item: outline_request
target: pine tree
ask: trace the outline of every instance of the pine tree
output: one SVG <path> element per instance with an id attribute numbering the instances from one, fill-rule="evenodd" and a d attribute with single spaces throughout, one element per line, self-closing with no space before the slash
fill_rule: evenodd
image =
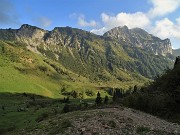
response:
<path id="1" fill-rule="evenodd" d="M 78 93 L 75 91 L 73 91 L 71 95 L 72 95 L 73 98 L 77 98 L 78 97 Z"/>
<path id="2" fill-rule="evenodd" d="M 116 102 L 118 97 L 117 96 L 117 95 L 116 91 L 114 91 L 112 100 L 114 101 L 112 102 Z"/>
<path id="3" fill-rule="evenodd" d="M 104 100 L 104 104 L 108 104 L 108 100 L 109 100 L 108 96 L 106 95 Z"/>
<path id="4" fill-rule="evenodd" d="M 69 106 L 68 104 L 65 104 L 63 108 L 63 112 L 66 113 L 70 111 Z"/>
<path id="5" fill-rule="evenodd" d="M 5 48 L 6 47 L 2 46 L 2 53 L 5 53 Z"/>
<path id="6" fill-rule="evenodd" d="M 99 92 L 97 93 L 97 97 L 95 101 L 97 105 L 101 104 L 102 103 L 102 99 Z"/>
<path id="7" fill-rule="evenodd" d="M 138 89 L 136 85 L 135 84 L 133 93 L 136 93 Z"/>

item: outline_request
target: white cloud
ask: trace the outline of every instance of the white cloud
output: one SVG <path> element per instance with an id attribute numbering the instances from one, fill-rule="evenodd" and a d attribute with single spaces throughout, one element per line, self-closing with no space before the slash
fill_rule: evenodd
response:
<path id="1" fill-rule="evenodd" d="M 115 15 L 111 15 L 104 13 L 101 14 L 101 27 L 97 27 L 91 30 L 91 32 L 100 35 L 102 35 L 109 30 L 115 27 L 127 25 L 129 28 L 133 28 L 138 27 L 146 30 L 154 35 L 164 39 L 165 38 L 169 38 L 173 40 L 180 41 L 180 17 L 173 21 L 167 18 L 166 15 L 167 15 L 174 12 L 180 8 L 180 0 L 150 0 L 148 1 L 152 3 L 152 8 L 151 8 L 145 13 L 141 12 L 129 13 L 124 13 L 122 12 Z M 177 44 L 177 43 L 178 42 L 174 43 Z"/>
<path id="2" fill-rule="evenodd" d="M 155 25 L 152 29 L 151 32 L 156 35 L 162 38 L 175 38 L 180 39 L 180 18 L 178 18 L 176 19 L 176 23 L 174 23 L 167 18 L 164 18 L 164 19 L 157 21 L 156 21 Z"/>
<path id="3" fill-rule="evenodd" d="M 47 27 L 51 25 L 52 23 L 52 21 L 46 17 L 40 17 L 36 19 L 40 26 Z"/>
<path id="4" fill-rule="evenodd" d="M 153 5 L 153 7 L 149 10 L 148 15 L 148 16 L 152 17 L 163 16 L 173 12 L 177 9 L 180 8 L 180 0 L 150 0 L 150 1 Z"/>
<path id="5" fill-rule="evenodd" d="M 96 29 L 92 29 L 91 32 L 97 34 L 98 35 L 102 35 L 109 30 L 105 27 L 101 27 L 103 28 Z"/>
<path id="6" fill-rule="evenodd" d="M 96 21 L 92 20 L 89 21 L 89 22 L 85 20 L 85 19 L 84 15 L 80 15 L 78 18 L 78 25 L 82 27 L 93 27 L 97 26 L 97 25 Z"/>
<path id="7" fill-rule="evenodd" d="M 149 19 L 144 13 L 140 12 L 137 12 L 132 14 L 124 13 L 120 13 L 115 16 L 107 15 L 109 14 L 103 13 L 101 14 L 102 22 L 104 26 L 104 27 L 98 29 L 94 29 L 90 31 L 97 34 L 101 34 L 100 35 L 109 30 L 115 27 L 119 26 L 123 26 L 125 25 L 129 27 L 130 28 L 138 27 L 140 28 L 144 28 L 150 25 L 150 21 Z"/>
<path id="8" fill-rule="evenodd" d="M 140 12 L 137 12 L 132 14 L 124 13 L 120 13 L 115 16 L 111 16 L 104 13 L 101 14 L 103 15 L 101 15 L 103 23 L 109 28 L 112 28 L 118 26 L 123 26 L 125 25 L 129 27 L 130 28 L 139 27 L 143 28 L 149 25 L 150 23 L 149 19 L 148 18 L 144 13 Z"/>
<path id="9" fill-rule="evenodd" d="M 176 19 L 177 22 L 180 26 L 180 17 Z"/>

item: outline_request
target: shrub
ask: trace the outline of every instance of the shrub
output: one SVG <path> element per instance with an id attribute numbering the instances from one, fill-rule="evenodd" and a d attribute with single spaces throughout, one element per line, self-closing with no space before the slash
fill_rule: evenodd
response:
<path id="1" fill-rule="evenodd" d="M 41 114 L 36 118 L 36 120 L 34 121 L 39 122 L 40 122 L 47 118 L 49 116 L 47 112 L 45 112 Z"/>
<path id="2" fill-rule="evenodd" d="M 70 108 L 68 104 L 65 104 L 63 108 L 63 112 L 66 113 L 70 111 Z"/>
<path id="3" fill-rule="evenodd" d="M 140 134 L 141 133 L 146 133 L 150 131 L 151 130 L 147 127 L 140 126 L 142 127 L 138 127 L 136 130 L 136 133 Z"/>

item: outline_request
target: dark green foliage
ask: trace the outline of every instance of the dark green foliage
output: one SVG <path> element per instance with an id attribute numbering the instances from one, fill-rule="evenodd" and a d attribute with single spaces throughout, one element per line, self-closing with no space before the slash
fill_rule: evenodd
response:
<path id="1" fill-rule="evenodd" d="M 95 102 L 98 106 L 99 105 L 102 103 L 102 99 L 99 92 L 98 91 L 97 96 Z"/>
<path id="2" fill-rule="evenodd" d="M 104 104 L 108 104 L 109 99 L 107 95 L 106 95 L 104 99 Z"/>
<path id="3" fill-rule="evenodd" d="M 70 97 L 65 98 L 64 96 L 63 103 L 70 103 L 69 98 Z"/>
<path id="4" fill-rule="evenodd" d="M 91 98 L 94 94 L 92 90 L 86 90 L 85 92 L 88 97 L 89 95 Z"/>
<path id="5" fill-rule="evenodd" d="M 0 134 L 2 135 L 12 131 L 16 129 L 15 125 L 14 125 L 11 123 L 12 124 L 7 127 L 0 127 Z"/>
<path id="6" fill-rule="evenodd" d="M 139 127 L 136 129 L 136 133 L 140 134 L 144 134 L 150 131 L 151 130 L 147 127 Z"/>
<path id="7" fill-rule="evenodd" d="M 39 69 L 44 72 L 45 72 L 49 69 L 45 66 L 39 66 Z"/>
<path id="8" fill-rule="evenodd" d="M 174 64 L 174 69 L 175 67 L 176 66 L 180 63 L 180 56 L 178 56 L 178 58 L 177 56 Z"/>
<path id="9" fill-rule="evenodd" d="M 2 46 L 2 53 L 5 53 L 5 48 L 6 47 Z"/>
<path id="10" fill-rule="evenodd" d="M 1 105 L 3 106 L 1 107 L 4 112 L 5 109 L 5 105 Z"/>
<path id="11" fill-rule="evenodd" d="M 135 84 L 133 92 L 137 92 L 138 89 L 136 85 Z"/>
<path id="12" fill-rule="evenodd" d="M 46 112 L 45 112 L 41 114 L 36 118 L 36 122 L 40 122 L 47 118 L 48 117 L 48 113 Z"/>
<path id="13" fill-rule="evenodd" d="M 78 93 L 75 91 L 73 91 L 71 95 L 72 95 L 73 98 L 77 98 L 78 97 Z"/>
<path id="14" fill-rule="evenodd" d="M 117 102 L 121 100 L 122 98 L 126 96 L 127 92 L 128 91 L 124 92 L 124 90 L 116 88 L 114 91 L 113 96 L 113 102 Z"/>
<path id="15" fill-rule="evenodd" d="M 67 104 L 65 104 L 63 108 L 63 112 L 66 113 L 70 111 L 69 105 Z"/>
<path id="16" fill-rule="evenodd" d="M 128 106 L 137 109 L 156 115 L 167 118 L 172 118 L 175 116 L 180 114 L 180 82 L 180 64 L 174 64 L 176 65 L 173 70 L 167 70 L 163 75 L 156 78 L 154 82 L 153 82 L 148 86 L 143 88 L 138 92 L 136 92 L 129 96 L 124 99 L 123 103 Z M 178 122 L 178 119 L 176 119 L 176 122 Z"/>

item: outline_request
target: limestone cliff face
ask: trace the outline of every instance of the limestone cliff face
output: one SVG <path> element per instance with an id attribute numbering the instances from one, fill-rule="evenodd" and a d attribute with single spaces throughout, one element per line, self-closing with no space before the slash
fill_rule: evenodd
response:
<path id="1" fill-rule="evenodd" d="M 127 26 L 122 26 L 124 27 L 117 27 L 109 31 L 104 34 L 105 37 L 110 37 L 110 38 L 115 40 L 121 43 L 122 42 L 126 42 L 126 44 L 133 46 L 139 47 L 144 49 L 147 50 L 151 51 L 155 54 L 157 55 L 161 55 L 166 56 L 168 54 L 172 54 L 172 47 L 171 43 L 169 39 L 162 40 L 159 38 L 152 35 L 148 33 L 142 29 L 138 28 L 130 29 L 129 30 Z"/>
<path id="2" fill-rule="evenodd" d="M 87 75 L 92 74 L 92 78 L 94 77 L 105 80 L 109 80 L 109 75 L 113 74 L 119 79 L 117 80 L 122 80 L 121 72 L 126 72 L 124 76 L 125 80 L 131 76 L 128 72 L 136 72 L 148 78 L 152 78 L 171 65 L 171 61 L 167 58 L 162 56 L 156 57 L 153 53 L 149 53 L 147 50 L 151 51 L 158 55 L 160 54 L 165 56 L 166 54 L 171 53 L 171 44 L 168 39 L 162 40 L 149 34 L 141 29 L 134 29 L 130 30 L 126 27 L 116 28 L 104 34 L 104 36 L 99 36 L 89 32 L 82 30 L 74 28 L 66 27 L 57 27 L 50 31 L 44 30 L 37 27 L 26 24 L 17 29 L 0 29 L 0 40 L 10 43 L 18 45 L 24 45 L 30 50 L 36 53 L 39 53 L 47 58 L 55 60 L 61 63 L 65 67 L 79 74 Z M 98 73 L 109 73 L 104 76 Z M 113 40 L 109 39 L 112 38 Z"/>
<path id="3" fill-rule="evenodd" d="M 92 40 L 96 38 L 100 38 L 96 35 L 93 35 L 92 33 L 77 29 L 75 29 L 68 27 L 57 27 L 52 30 L 53 31 L 48 31 L 41 29 L 37 27 L 26 24 L 24 24 L 18 29 L 17 30 L 13 29 L 6 29 L 0 30 L 0 39 L 7 40 L 17 40 L 23 42 L 27 44 L 27 48 L 33 51 L 37 52 L 37 47 L 42 44 L 45 48 L 49 48 L 49 46 L 53 45 L 62 46 L 66 46 L 80 50 L 84 39 Z M 138 28 L 130 29 L 126 26 L 122 27 L 117 27 L 107 32 L 102 36 L 105 37 L 109 37 L 114 40 L 118 41 L 120 43 L 124 42 L 126 44 L 132 46 L 139 47 L 146 50 L 150 51 L 157 55 L 161 55 L 165 56 L 168 54 L 172 54 L 172 48 L 170 40 L 168 39 L 163 40 L 148 33 L 142 29 Z"/>

